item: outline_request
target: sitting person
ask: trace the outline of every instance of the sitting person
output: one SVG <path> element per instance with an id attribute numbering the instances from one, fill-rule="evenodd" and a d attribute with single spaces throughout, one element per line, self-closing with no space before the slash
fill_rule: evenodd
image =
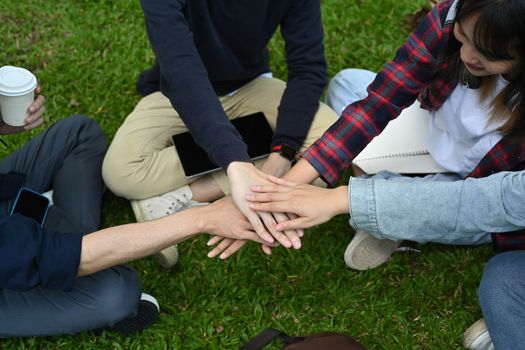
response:
<path id="1" fill-rule="evenodd" d="M 323 34 L 319 0 L 267 0 L 241 4 L 237 1 L 161 1 L 141 1 L 149 38 L 157 59 L 156 65 L 141 75 L 137 85 L 140 93 L 144 96 L 119 129 L 110 146 L 103 164 L 103 177 L 109 189 L 118 195 L 130 199 L 137 221 L 148 221 L 190 207 L 215 200 L 231 192 L 239 208 L 249 219 L 256 231 L 270 242 L 274 240 L 270 233 L 284 246 L 300 248 L 300 240 L 292 233 L 285 235 L 273 230 L 274 217 L 262 212 L 265 227 L 256 214 L 250 211 L 244 199 L 251 183 L 266 181 L 264 173 L 281 176 L 289 169 L 296 155 L 310 145 L 337 119 L 337 115 L 319 100 L 326 83 L 326 65 L 323 46 Z M 272 152 L 262 163 L 259 172 L 250 161 L 245 143 L 230 121 L 256 112 L 263 112 L 271 127 L 275 130 L 272 142 Z M 171 137 L 188 130 L 214 163 L 226 170 L 195 178 L 186 178 Z M 286 45 L 287 82 L 272 77 L 269 68 L 268 43 L 278 27 L 281 31 Z M 167 267 L 175 264 L 177 254 L 174 246 L 158 254 L 160 264 Z"/>
<path id="2" fill-rule="evenodd" d="M 430 111 L 430 128 L 427 145 L 430 156 L 448 173 L 428 175 L 422 178 L 411 178 L 389 173 L 381 173 L 376 176 L 398 181 L 454 181 L 468 177 L 482 177 L 504 170 L 520 170 L 525 168 L 525 145 L 523 141 L 525 112 L 523 77 L 525 66 L 525 39 L 521 34 L 525 29 L 522 19 L 525 9 L 521 3 L 511 0 L 501 2 L 488 0 L 481 1 L 461 0 L 440 2 L 432 11 L 434 18 L 427 17 L 398 52 L 395 59 L 378 74 L 362 70 L 348 69 L 339 73 L 330 83 L 327 101 L 337 112 L 344 113 L 339 124 L 359 124 L 360 135 L 370 137 L 368 130 L 382 129 L 390 118 L 394 117 L 418 95 L 422 107 Z M 364 231 L 358 231 L 344 254 L 348 267 L 360 270 L 372 268 L 385 262 L 406 237 L 403 232 L 380 240 Z M 493 242 L 497 250 L 525 248 L 525 239 L 513 234 L 514 239 L 506 239 L 503 234 L 491 235 L 488 231 L 465 240 L 447 236 L 439 242 L 453 244 L 477 244 Z M 323 143 L 322 138 L 307 155 L 310 164 L 319 170 L 322 164 L 331 164 L 319 150 Z M 345 137 L 345 154 L 358 155 L 359 137 Z M 422 231 L 421 236 L 411 238 L 421 242 L 429 240 Z M 330 167 L 323 170 L 325 174 L 333 174 L 334 168 Z M 365 252 L 359 245 L 376 247 Z M 356 119 L 363 112 L 365 122 Z M 424 57 L 416 56 L 415 51 L 425 53 Z M 389 80 L 389 76 L 407 78 Z M 372 108 L 375 99 L 382 100 Z M 333 134 L 334 127 L 325 136 Z M 441 22 L 434 23 L 439 17 Z"/>
<path id="3" fill-rule="evenodd" d="M 84 116 L 74 116 L 58 122 L 0 162 L 0 306 L 0 338 L 67 334 L 94 329 L 108 329 L 128 334 L 142 330 L 154 323 L 159 313 L 158 302 L 151 296 L 141 293 L 139 280 L 135 271 L 124 263 L 133 259 L 146 256 L 204 231 L 236 238 L 246 237 L 258 240 L 258 236 L 248 228 L 252 227 L 237 210 L 232 210 L 233 202 L 225 200 L 220 202 L 227 212 L 212 206 L 168 217 L 163 221 L 109 228 L 99 231 L 101 202 L 104 186 L 101 175 L 101 166 L 107 145 L 102 132 L 94 121 Z M 51 191 L 52 204 L 42 226 L 34 220 L 17 213 L 10 215 L 13 203 L 21 186 L 41 193 Z M 2 135 L 33 129 L 43 123 L 44 97 L 39 95 L 29 108 L 25 127 L 12 127 L 0 121 L 0 131 Z M 232 228 L 231 222 L 242 223 Z"/>

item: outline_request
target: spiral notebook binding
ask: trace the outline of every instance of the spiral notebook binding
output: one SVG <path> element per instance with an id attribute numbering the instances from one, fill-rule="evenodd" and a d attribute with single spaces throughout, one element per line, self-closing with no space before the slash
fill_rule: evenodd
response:
<path id="1" fill-rule="evenodd" d="M 427 155 L 431 154 L 428 151 L 424 150 L 415 150 L 417 151 L 403 152 L 405 153 L 387 154 L 379 156 L 363 158 L 359 159 L 359 162 L 375 160 L 379 159 L 394 158 L 401 158 L 417 156 L 423 155 Z"/>

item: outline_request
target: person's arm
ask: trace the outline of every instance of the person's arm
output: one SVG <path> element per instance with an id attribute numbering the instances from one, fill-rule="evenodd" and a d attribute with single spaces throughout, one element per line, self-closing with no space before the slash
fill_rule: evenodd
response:
<path id="1" fill-rule="evenodd" d="M 303 144 L 314 117 L 319 107 L 319 101 L 327 81 L 326 63 L 323 45 L 323 32 L 320 8 L 320 2 L 316 0 L 301 0 L 292 2 L 282 21 L 280 28 L 285 42 L 287 68 L 288 72 L 287 84 L 278 108 L 278 115 L 276 128 L 272 141 L 272 148 L 286 145 L 298 150 Z M 281 177 L 290 169 L 291 162 L 277 153 L 272 153 L 263 164 L 261 170 L 268 174 Z"/>
<path id="2" fill-rule="evenodd" d="M 302 145 L 311 125 L 313 118 L 319 107 L 319 102 L 327 80 L 326 62 L 323 45 L 323 31 L 321 17 L 320 0 L 300 0 L 293 1 L 282 21 L 280 27 L 285 44 L 288 75 L 286 87 L 279 106 L 276 130 L 272 142 L 272 146 L 286 144 L 298 150 Z"/>
<path id="3" fill-rule="evenodd" d="M 230 123 L 210 82 L 205 67 L 195 46 L 192 33 L 186 20 L 183 12 L 187 4 L 187 0 L 142 0 L 141 4 L 143 9 L 148 36 L 152 47 L 157 57 L 161 72 L 160 85 L 161 92 L 169 99 L 174 108 L 179 114 L 195 140 L 207 153 L 212 161 L 225 169 L 233 161 L 250 161 L 247 151 L 247 147 L 234 126 Z"/>
<path id="4" fill-rule="evenodd" d="M 450 5 L 449 1 L 446 5 L 437 6 L 425 17 L 417 28 L 397 51 L 394 59 L 385 65 L 367 89 L 368 93 L 367 97 L 346 107 L 341 116 L 304 154 L 304 158 L 314 167 L 324 180 L 330 184 L 334 184 L 366 145 L 385 128 L 389 121 L 397 117 L 402 110 L 413 103 L 421 91 L 431 83 L 438 72 L 439 58 L 450 36 L 451 25 L 444 27 L 445 19 Z"/>
<path id="5" fill-rule="evenodd" d="M 0 219 L 0 267 L 0 289 L 5 288 L 16 290 L 28 290 L 39 285 L 45 288 L 65 290 L 70 290 L 73 286 L 76 275 L 81 246 L 82 235 L 78 233 L 70 234 L 61 234 L 50 231 L 44 231 L 36 221 L 27 218 L 19 214 L 15 214 Z"/>
<path id="6" fill-rule="evenodd" d="M 105 229 L 83 236 L 82 249 L 78 271 L 79 276 L 91 274 L 100 270 L 150 255 L 167 247 L 193 237 L 198 234 L 204 232 L 225 237 L 236 239 L 252 240 L 263 243 L 259 236 L 251 230 L 251 225 L 237 209 L 230 198 L 224 198 L 209 205 L 191 208 L 157 220 L 138 224 L 129 224 Z"/>
<path id="7" fill-rule="evenodd" d="M 150 255 L 167 247 L 204 232 L 235 239 L 252 240 L 263 243 L 256 233 L 252 231 L 250 224 L 238 210 L 230 199 L 222 199 L 208 206 L 196 207 L 150 222 L 124 225 L 103 229 L 83 236 L 81 233 L 58 233 L 42 230 L 36 222 L 17 214 L 0 219 L 0 255 L 2 259 L 0 266 L 0 288 L 7 288 L 17 290 L 26 290 L 39 286 L 50 289 L 71 290 L 77 277 L 91 274 L 109 267 Z"/>
<path id="8" fill-rule="evenodd" d="M 463 181 L 449 182 L 419 182 L 415 183 L 368 179 L 351 178 L 349 185 L 349 203 L 352 214 L 350 222 L 354 228 L 386 236 L 392 233 L 403 232 L 407 239 L 418 232 L 425 231 L 437 232 L 445 236 L 459 231 L 464 235 L 472 235 L 488 232 L 505 232 L 525 229 L 525 171 L 520 172 L 503 172 L 479 179 L 469 178 Z"/>
<path id="9" fill-rule="evenodd" d="M 378 179 L 351 178 L 348 187 L 344 186 L 333 189 L 322 189 L 307 185 L 300 185 L 273 178 L 274 186 L 257 186 L 253 188 L 256 193 L 248 196 L 253 203 L 252 208 L 257 210 L 290 211 L 301 217 L 278 226 L 278 230 L 301 227 L 306 228 L 325 222 L 335 215 L 343 213 L 351 213 L 350 223 L 356 229 L 385 236 L 401 232 L 409 239 L 412 235 L 416 236 L 420 231 L 433 231 L 445 236 L 459 231 L 464 235 L 473 235 L 488 232 L 501 232 L 516 231 L 525 228 L 525 207 L 523 203 L 525 196 L 525 171 L 519 172 L 504 172 L 480 179 L 469 178 L 465 180 L 452 182 L 401 182 Z M 342 208 L 344 202 L 348 203 L 346 209 Z"/>

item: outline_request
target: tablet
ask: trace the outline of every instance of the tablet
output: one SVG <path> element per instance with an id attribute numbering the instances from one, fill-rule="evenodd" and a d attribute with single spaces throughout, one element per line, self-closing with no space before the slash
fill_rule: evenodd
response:
<path id="1" fill-rule="evenodd" d="M 253 114 L 237 118 L 231 121 L 242 137 L 247 146 L 250 159 L 255 160 L 267 156 L 270 152 L 273 132 L 264 115 L 261 111 Z M 192 136 L 188 131 L 183 133 L 172 136 L 173 143 L 180 159 L 185 176 L 189 178 L 200 176 L 214 171 L 221 168 L 212 162 L 205 151 L 195 142 Z"/>

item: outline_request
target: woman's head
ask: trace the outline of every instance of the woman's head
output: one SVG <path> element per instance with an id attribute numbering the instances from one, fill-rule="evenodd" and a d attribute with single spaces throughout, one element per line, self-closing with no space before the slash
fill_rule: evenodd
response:
<path id="1" fill-rule="evenodd" d="M 525 1 L 521 0 L 460 0 L 458 3 L 456 21 L 454 28 L 454 36 L 461 46 L 459 56 L 465 67 L 472 75 L 480 77 L 500 74 L 512 76 L 523 72 L 525 60 Z"/>
<path id="2" fill-rule="evenodd" d="M 480 96 L 481 100 L 493 98 L 490 104 L 492 108 L 492 120 L 505 120 L 500 130 L 504 134 L 519 138 L 525 137 L 525 0 L 458 0 L 454 29 L 454 35 L 446 51 L 446 60 L 450 63 L 451 73 L 454 80 L 473 88 L 481 87 Z M 510 82 L 497 96 L 493 97 L 492 93 L 497 75 L 501 75 Z"/>

